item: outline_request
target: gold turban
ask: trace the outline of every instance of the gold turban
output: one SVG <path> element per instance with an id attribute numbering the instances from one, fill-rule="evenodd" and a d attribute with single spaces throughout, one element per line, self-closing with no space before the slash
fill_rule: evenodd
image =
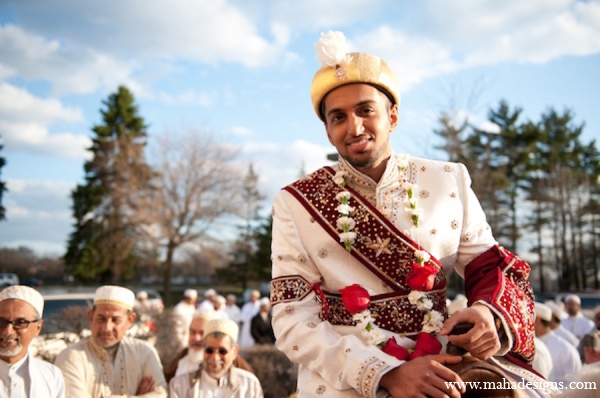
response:
<path id="1" fill-rule="evenodd" d="M 367 53 L 355 52 L 353 53 L 347 53 L 342 61 L 332 66 L 332 62 L 324 64 L 316 73 L 313 79 L 311 89 L 311 98 L 315 112 L 320 119 L 324 121 L 321 112 L 321 104 L 326 95 L 333 90 L 341 86 L 353 83 L 364 83 L 372 85 L 376 87 L 389 97 L 393 104 L 400 104 L 400 99 L 399 86 L 396 77 L 386 62 L 378 57 Z M 325 52 L 335 53 L 338 49 L 333 50 L 325 48 Z M 339 34 L 343 38 L 342 34 L 338 32 L 328 32 L 329 36 L 334 33 Z M 318 45 L 324 45 L 320 42 L 316 44 L 317 52 L 319 51 Z M 325 46 L 330 45 L 326 42 Z"/>

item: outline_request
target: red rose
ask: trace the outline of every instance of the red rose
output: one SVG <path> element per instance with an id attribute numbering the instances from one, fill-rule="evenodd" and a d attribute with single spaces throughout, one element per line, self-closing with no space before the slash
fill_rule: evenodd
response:
<path id="1" fill-rule="evenodd" d="M 409 360 L 409 351 L 405 347 L 398 345 L 394 337 L 390 337 L 387 341 L 385 345 L 382 350 L 384 352 L 389 355 L 393 356 L 400 360 Z"/>
<path id="2" fill-rule="evenodd" d="M 341 295 L 343 304 L 347 311 L 353 314 L 363 311 L 367 309 L 370 303 L 370 298 L 369 294 L 366 289 L 365 289 L 358 284 L 354 284 L 340 290 Z"/>
<path id="3" fill-rule="evenodd" d="M 409 359 L 413 359 L 421 356 L 437 354 L 441 353 L 442 345 L 438 339 L 429 333 L 425 332 L 421 332 L 417 337 L 415 350 L 410 354 Z"/>
<path id="4" fill-rule="evenodd" d="M 431 264 L 426 264 L 422 266 L 416 263 L 412 263 L 412 272 L 408 275 L 406 280 L 408 285 L 412 290 L 425 291 L 429 291 L 433 288 L 435 277 L 438 271 L 438 269 L 435 265 Z"/>

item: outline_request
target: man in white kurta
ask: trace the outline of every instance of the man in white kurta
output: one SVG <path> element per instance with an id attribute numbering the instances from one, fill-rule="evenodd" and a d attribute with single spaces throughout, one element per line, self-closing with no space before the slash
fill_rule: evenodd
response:
<path id="1" fill-rule="evenodd" d="M 568 314 L 555 302 L 551 300 L 549 300 L 543 303 L 552 309 L 552 315 L 551 326 L 553 331 L 559 336 L 571 343 L 575 348 L 579 347 L 580 341 L 575 335 L 564 327 L 562 323 L 564 319 L 568 318 Z"/>
<path id="2" fill-rule="evenodd" d="M 28 353 L 28 348 L 31 342 L 39 333 L 43 324 L 42 318 L 44 302 L 41 294 L 34 289 L 26 286 L 15 285 L 3 289 L 0 293 L 0 397 L 15 398 L 28 397 L 65 398 L 65 388 L 62 374 L 58 368 L 50 363 L 34 357 Z"/>
<path id="3" fill-rule="evenodd" d="M 576 348 L 555 333 L 550 326 L 551 314 L 551 309 L 544 304 L 535 302 L 536 328 L 536 336 L 545 343 L 552 357 L 552 362 L 553 366 L 548 379 L 559 384 L 560 389 L 568 387 L 567 376 L 579 372 L 582 366 L 582 362 Z"/>
<path id="4" fill-rule="evenodd" d="M 203 363 L 192 372 L 175 377 L 169 383 L 169 398 L 210 398 L 214 397 L 225 398 L 263 398 L 263 392 L 259 381 L 253 373 L 234 367 L 233 363 L 238 354 L 238 346 L 236 342 L 239 331 L 238 324 L 229 319 L 214 319 L 206 322 L 204 330 L 206 334 L 204 338 L 204 356 Z"/>
<path id="5" fill-rule="evenodd" d="M 565 306 L 568 316 L 562 322 L 565 328 L 575 335 L 580 340 L 587 334 L 596 328 L 594 322 L 590 319 L 584 316 L 581 311 L 581 301 L 580 297 L 574 294 L 570 294 L 565 297 Z"/>
<path id="6" fill-rule="evenodd" d="M 61 370 L 65 379 L 67 397 L 100 398 L 118 396 L 141 396 L 149 398 L 167 398 L 167 386 L 157 352 L 151 345 L 141 339 L 124 336 L 135 320 L 135 314 L 132 310 L 134 302 L 133 292 L 121 286 L 102 286 L 96 290 L 93 308 L 87 312 L 92 336 L 66 348 L 56 358 L 55 363 Z"/>
<path id="7" fill-rule="evenodd" d="M 238 342 L 240 349 L 246 349 L 255 345 L 255 341 L 251 334 L 251 319 L 259 312 L 260 306 L 259 300 L 260 298 L 260 293 L 257 289 L 250 292 L 249 300 L 242 307 L 240 316 L 241 326 L 239 337 L 239 342 Z"/>
<path id="8" fill-rule="evenodd" d="M 180 348 L 186 347 L 188 338 L 188 328 L 196 312 L 196 305 L 198 294 L 195 289 L 185 289 L 182 300 L 174 306 L 172 312 L 174 327 L 174 337 L 178 342 Z"/>
<path id="9" fill-rule="evenodd" d="M 232 294 L 228 294 L 226 297 L 226 305 L 223 311 L 227 314 L 229 318 L 238 323 L 241 321 L 241 310 L 238 305 L 237 307 L 236 300 L 236 296 Z"/>
<path id="10" fill-rule="evenodd" d="M 528 266 L 514 255 L 497 246 L 480 205 L 471 188 L 469 174 L 463 165 L 394 154 L 388 137 L 398 122 L 397 108 L 399 99 L 395 77 L 384 61 L 369 54 L 331 50 L 318 53 L 340 55 L 340 59 L 327 60 L 314 77 L 311 92 L 314 110 L 325 125 L 328 137 L 340 156 L 339 163 L 319 170 L 287 187 L 275 197 L 273 205 L 273 225 L 271 298 L 274 312 L 273 321 L 277 347 L 299 366 L 298 384 L 300 396 L 355 397 L 430 395 L 447 394 L 453 397 L 460 396 L 460 388 L 448 389 L 443 381 L 460 381 L 457 375 L 440 364 L 460 360 L 445 354 L 426 359 L 402 360 L 387 354 L 376 344 L 371 342 L 365 328 L 356 326 L 340 302 L 340 291 L 356 283 L 368 291 L 384 342 L 393 337 L 404 348 L 415 348 L 414 337 L 421 332 L 435 331 L 446 335 L 454 323 L 467 321 L 476 325 L 467 335 L 449 337 L 478 357 L 502 359 L 509 350 L 531 362 L 533 358 L 533 325 L 531 295 L 526 281 Z M 432 260 L 437 265 L 434 287 L 422 292 L 435 308 L 413 304 L 406 285 L 411 265 Z M 469 307 L 456 312 L 443 324 L 445 308 L 445 277 L 455 270 L 466 279 Z M 521 367 L 505 365 L 515 377 L 535 377 Z M 485 343 L 467 340 L 476 333 L 486 333 Z M 490 293 L 510 291 L 511 300 Z M 520 280 L 518 288 L 505 273 L 515 270 L 512 281 Z M 344 204 L 347 192 L 356 203 Z M 510 265 L 499 268 L 501 261 Z M 332 37 L 321 37 L 324 43 Z M 497 282 L 504 287 L 495 289 Z"/>

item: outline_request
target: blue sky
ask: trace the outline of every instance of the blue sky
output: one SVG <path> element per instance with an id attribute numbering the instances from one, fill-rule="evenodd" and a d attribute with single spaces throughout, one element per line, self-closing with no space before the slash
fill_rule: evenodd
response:
<path id="1" fill-rule="evenodd" d="M 92 125 L 99 124 L 101 103 L 122 83 L 133 91 L 142 117 L 147 121 L 150 147 L 155 135 L 185 133 L 191 130 L 207 131 L 241 147 L 243 159 L 254 163 L 268 210 L 271 197 L 283 186 L 297 178 L 302 166 L 309 172 L 324 164 L 326 154 L 332 151 L 322 126 L 312 111 L 309 94 L 312 77 L 319 66 L 313 46 L 323 31 L 340 30 L 347 36 L 351 50 L 370 52 L 388 60 L 401 82 L 400 125 L 391 138 L 396 151 L 440 159 L 445 157 L 433 148 L 439 139 L 432 133 L 440 110 L 448 110 L 483 126 L 488 109 L 505 98 L 511 106 L 523 107 L 523 119 L 537 120 L 548 107 L 573 109 L 578 123 L 585 122 L 584 141 L 600 138 L 600 1 L 546 0 L 439 0 L 411 1 L 381 0 L 255 0 L 143 0 L 88 2 L 77 0 L 0 0 L 0 139 L 4 146 L 1 154 L 8 160 L 0 178 L 9 184 L 4 200 L 8 221 L 0 223 L 0 247 L 30 246 L 40 254 L 62 254 L 71 229 L 70 192 L 82 178 Z"/>

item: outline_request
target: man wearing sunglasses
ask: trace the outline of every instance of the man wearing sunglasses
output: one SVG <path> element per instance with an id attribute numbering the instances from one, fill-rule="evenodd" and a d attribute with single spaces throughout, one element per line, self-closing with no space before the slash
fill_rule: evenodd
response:
<path id="1" fill-rule="evenodd" d="M 43 323 L 41 319 L 44 303 L 42 296 L 35 290 L 26 286 L 10 286 L 0 292 L 0 397 L 57 397 L 64 398 L 65 394 L 64 380 L 61 372 L 57 367 L 45 361 L 35 358 L 28 354 L 28 348 L 32 340 L 40 333 Z"/>
<path id="2" fill-rule="evenodd" d="M 206 322 L 204 329 L 204 359 L 196 371 L 173 378 L 169 384 L 169 396 L 173 398 L 200 397 L 245 398 L 263 398 L 263 392 L 259 381 L 254 374 L 232 365 L 238 353 L 237 337 L 239 330 L 238 324 L 229 319 L 214 319 Z"/>

